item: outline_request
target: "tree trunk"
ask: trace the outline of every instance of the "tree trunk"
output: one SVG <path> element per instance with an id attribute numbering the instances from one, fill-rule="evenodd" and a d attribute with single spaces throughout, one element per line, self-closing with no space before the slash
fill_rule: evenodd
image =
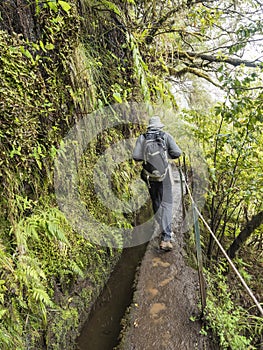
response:
<path id="1" fill-rule="evenodd" d="M 243 244 L 250 236 L 255 230 L 257 228 L 263 223 L 263 211 L 260 212 L 254 216 L 252 218 L 250 221 L 248 221 L 245 227 L 240 233 L 231 245 L 228 250 L 228 254 L 230 258 L 234 258 L 236 253 L 240 249 Z"/>
<path id="2" fill-rule="evenodd" d="M 35 3 L 28 0 L 7 0 L 5 1 L 0 1 L 0 11 L 2 19 L 0 22 L 0 30 L 6 30 L 11 36 L 13 33 L 22 34 L 24 38 L 30 41 L 35 41 L 40 34 L 40 28 L 38 23 L 35 17 Z"/>

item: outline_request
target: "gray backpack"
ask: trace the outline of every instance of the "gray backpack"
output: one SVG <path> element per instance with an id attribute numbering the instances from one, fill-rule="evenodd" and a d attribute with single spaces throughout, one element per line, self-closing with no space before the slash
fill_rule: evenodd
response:
<path id="1" fill-rule="evenodd" d="M 144 146 L 144 155 L 143 172 L 142 177 L 147 179 L 147 181 L 163 181 L 166 175 L 168 168 L 168 164 L 169 166 L 168 160 L 167 149 L 165 139 L 165 133 L 161 131 L 154 133 L 148 133 L 144 134 L 145 139 Z"/>

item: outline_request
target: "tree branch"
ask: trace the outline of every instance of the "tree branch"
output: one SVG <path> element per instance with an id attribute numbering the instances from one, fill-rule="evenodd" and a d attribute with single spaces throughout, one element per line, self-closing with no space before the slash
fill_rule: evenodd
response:
<path id="1" fill-rule="evenodd" d="M 153 40 L 154 36 L 157 34 L 158 30 L 162 28 L 162 25 L 175 15 L 177 13 L 179 13 L 179 11 L 186 7 L 188 7 L 198 3 L 202 2 L 202 0 L 196 0 L 192 1 L 189 1 L 185 4 L 181 4 L 176 7 L 175 7 L 170 10 L 165 14 L 161 17 L 160 17 L 158 21 L 154 23 L 154 25 L 149 32 L 145 39 L 146 44 L 150 44 Z"/>
<path id="2" fill-rule="evenodd" d="M 203 71 L 200 70 L 192 67 L 184 67 L 183 69 L 177 70 L 173 68 L 169 68 L 169 72 L 170 76 L 174 76 L 179 77 L 187 73 L 191 73 L 197 76 L 205 79 L 217 87 L 222 88 L 222 86 L 221 86 L 214 81 L 210 76 Z"/>
<path id="3" fill-rule="evenodd" d="M 244 65 L 247 67 L 251 67 L 255 68 L 259 66 L 259 65 L 263 63 L 259 61 L 251 61 L 230 57 L 222 56 L 222 57 L 211 55 L 199 53 L 191 52 L 186 52 L 178 51 L 173 54 L 180 58 L 188 58 L 201 59 L 205 61 L 211 62 L 226 63 L 236 67 L 237 66 Z"/>

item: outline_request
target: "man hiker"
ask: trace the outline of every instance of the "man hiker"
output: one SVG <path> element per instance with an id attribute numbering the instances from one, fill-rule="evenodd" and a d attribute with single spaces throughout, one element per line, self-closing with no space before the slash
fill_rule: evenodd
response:
<path id="1" fill-rule="evenodd" d="M 170 134 L 161 130 L 165 126 L 162 124 L 158 116 L 153 116 L 149 121 L 146 133 L 139 136 L 133 151 L 133 159 L 136 161 L 143 161 L 143 168 L 141 174 L 142 179 L 146 182 L 149 192 L 155 217 L 160 227 L 161 231 L 160 250 L 168 251 L 173 248 L 171 241 L 172 237 L 173 198 L 172 193 L 172 180 L 171 167 L 168 162 L 168 158 L 174 159 L 179 158 L 182 152 Z"/>

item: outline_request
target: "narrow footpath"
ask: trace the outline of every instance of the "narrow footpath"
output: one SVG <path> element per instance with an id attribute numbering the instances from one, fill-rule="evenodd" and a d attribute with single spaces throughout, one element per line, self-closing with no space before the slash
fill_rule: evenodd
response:
<path id="1" fill-rule="evenodd" d="M 120 350 L 196 350 L 214 350 L 218 348 L 209 337 L 204 336 L 200 333 L 202 325 L 197 316 L 201 313 L 198 307 L 200 299 L 198 276 L 198 272 L 188 265 L 185 247 L 185 239 L 182 227 L 183 218 L 181 200 L 181 188 L 178 170 L 174 168 L 173 172 L 174 182 L 173 190 L 174 194 L 174 223 L 173 227 L 174 237 L 174 249 L 170 252 L 161 252 L 158 248 L 158 237 L 153 238 L 149 244 L 137 275 L 137 281 L 133 301 L 122 322 L 124 326 L 121 336 L 120 343 L 115 349 Z"/>

